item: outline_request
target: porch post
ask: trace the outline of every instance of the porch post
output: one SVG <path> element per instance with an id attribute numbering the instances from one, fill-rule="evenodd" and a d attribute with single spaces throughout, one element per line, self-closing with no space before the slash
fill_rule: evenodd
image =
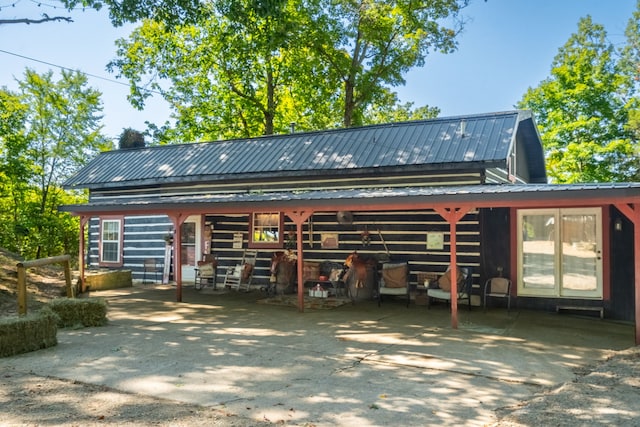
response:
<path id="1" fill-rule="evenodd" d="M 188 215 L 181 213 L 179 213 L 169 215 L 174 227 L 173 252 L 174 278 L 176 285 L 176 302 L 182 302 L 182 288 L 181 265 L 181 227 Z"/>
<path id="2" fill-rule="evenodd" d="M 456 225 L 471 209 L 471 207 L 461 207 L 453 208 L 435 208 L 435 211 L 443 217 L 450 225 L 450 248 L 451 294 L 451 310 L 452 314 L 451 325 L 453 329 L 458 329 L 457 280 L 457 244 Z"/>
<path id="3" fill-rule="evenodd" d="M 303 223 L 312 215 L 313 211 L 290 211 L 285 213 L 289 218 L 293 220 L 296 225 L 297 243 L 297 267 L 298 297 L 298 308 L 299 312 L 304 312 L 304 284 L 303 280 L 304 272 L 303 239 Z"/>
<path id="4" fill-rule="evenodd" d="M 615 204 L 616 208 L 628 218 L 633 223 L 634 227 L 634 284 L 635 296 L 634 300 L 635 326 L 635 344 L 640 346 L 640 203 L 635 203 L 633 204 Z"/>
<path id="5" fill-rule="evenodd" d="M 85 227 L 90 217 L 85 215 L 80 215 L 80 224 L 79 247 L 79 263 L 80 289 L 77 291 L 82 294 L 85 290 L 85 247 L 86 243 L 85 234 Z"/>

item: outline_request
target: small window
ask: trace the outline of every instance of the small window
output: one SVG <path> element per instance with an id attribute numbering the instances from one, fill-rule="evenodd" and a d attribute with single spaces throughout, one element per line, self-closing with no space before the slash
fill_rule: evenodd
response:
<path id="1" fill-rule="evenodd" d="M 259 247 L 278 248 L 282 247 L 282 214 L 279 212 L 261 212 L 251 214 L 251 222 L 250 226 L 251 230 L 249 234 L 250 238 L 250 243 L 252 247 Z"/>
<path id="2" fill-rule="evenodd" d="M 119 219 L 102 219 L 100 225 L 100 263 L 102 264 L 115 265 L 113 264 L 121 265 L 122 263 L 121 257 L 122 237 L 122 219 L 118 218 Z"/>

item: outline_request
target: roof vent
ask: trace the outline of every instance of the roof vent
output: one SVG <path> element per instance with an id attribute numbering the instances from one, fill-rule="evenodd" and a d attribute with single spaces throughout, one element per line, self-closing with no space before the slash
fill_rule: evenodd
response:
<path id="1" fill-rule="evenodd" d="M 465 136 L 466 126 L 466 122 L 465 120 L 461 120 L 460 123 L 460 134 L 463 139 Z"/>

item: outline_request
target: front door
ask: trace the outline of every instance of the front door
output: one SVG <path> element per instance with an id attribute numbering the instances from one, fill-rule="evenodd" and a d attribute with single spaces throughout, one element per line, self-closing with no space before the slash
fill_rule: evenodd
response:
<path id="1" fill-rule="evenodd" d="M 602 225 L 600 208 L 520 210 L 518 214 L 518 265 L 519 271 L 518 294 L 524 296 L 538 296 L 595 299 L 602 299 Z"/>
<path id="2" fill-rule="evenodd" d="M 201 231 L 201 220 L 200 216 L 189 216 L 184 222 L 181 227 L 181 238 L 180 249 L 182 268 L 182 278 L 183 282 L 195 281 L 195 269 L 197 261 L 200 260 L 201 248 L 201 239 L 200 235 Z"/>

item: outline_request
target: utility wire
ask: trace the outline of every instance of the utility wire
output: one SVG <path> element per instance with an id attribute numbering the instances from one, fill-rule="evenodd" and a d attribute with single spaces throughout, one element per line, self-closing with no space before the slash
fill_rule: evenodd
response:
<path id="1" fill-rule="evenodd" d="M 66 67 L 37 59 L 15 53 L 0 49 L 0 52 L 17 57 L 19 57 L 31 61 L 39 63 L 58 68 L 63 70 L 80 73 L 86 76 L 106 81 L 112 83 L 117 84 L 128 87 L 130 86 L 129 84 L 124 82 L 96 75 L 89 73 L 76 69 L 76 70 Z M 161 95 L 163 94 L 159 92 L 151 89 L 139 88 L 142 90 L 151 93 Z"/>

